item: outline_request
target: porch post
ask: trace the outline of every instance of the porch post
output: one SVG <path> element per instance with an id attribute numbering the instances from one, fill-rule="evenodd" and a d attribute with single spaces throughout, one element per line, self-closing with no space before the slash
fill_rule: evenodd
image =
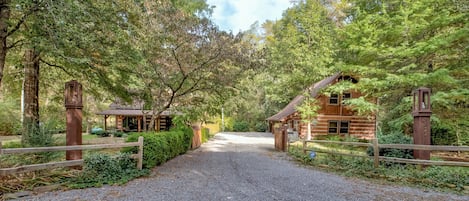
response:
<path id="1" fill-rule="evenodd" d="M 107 119 L 109 116 L 108 115 L 104 115 L 104 131 L 108 130 L 107 129 Z"/>
<path id="2" fill-rule="evenodd" d="M 141 121 L 142 117 L 140 116 L 137 117 L 138 126 L 137 131 L 140 132 L 141 132 Z"/>

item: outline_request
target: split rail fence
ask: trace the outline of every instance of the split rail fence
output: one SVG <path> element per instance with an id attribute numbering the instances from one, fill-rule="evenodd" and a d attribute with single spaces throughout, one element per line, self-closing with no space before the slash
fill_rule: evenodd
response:
<path id="1" fill-rule="evenodd" d="M 137 142 L 108 144 L 88 145 L 61 146 L 45 147 L 21 148 L 14 148 L 2 149 L 1 142 L 0 143 L 0 156 L 4 154 L 12 154 L 35 153 L 41 152 L 62 151 L 87 150 L 100 149 L 120 148 L 127 147 L 134 147 L 138 146 L 138 153 L 131 156 L 137 159 L 137 168 L 141 170 L 143 162 L 143 138 L 144 137 L 140 136 Z M 63 167 L 82 166 L 84 162 L 82 158 L 78 160 L 72 160 L 46 163 L 29 165 L 19 166 L 20 167 L 4 168 L 0 169 L 0 176 L 10 175 L 11 174 L 29 172 L 39 170 L 55 168 Z"/>
<path id="2" fill-rule="evenodd" d="M 420 160 L 414 159 L 409 159 L 390 157 L 379 156 L 379 149 L 382 148 L 407 149 L 419 150 L 438 151 L 452 151 L 465 152 L 469 151 L 469 146 L 452 146 L 430 145 L 424 145 L 402 144 L 379 144 L 377 139 L 374 139 L 369 142 L 371 143 L 353 142 L 327 141 L 328 140 L 304 140 L 302 149 L 304 154 L 308 151 L 314 151 L 320 153 L 324 153 L 342 155 L 348 156 L 359 157 L 371 158 L 374 162 L 374 167 L 377 168 L 380 161 L 403 163 L 422 165 L 450 166 L 469 167 L 469 162 L 449 161 Z M 307 143 L 322 143 L 335 144 L 355 146 L 368 147 L 373 147 L 374 156 L 369 156 L 365 154 L 360 155 L 356 153 L 345 153 L 334 151 L 325 150 L 309 148 Z"/>

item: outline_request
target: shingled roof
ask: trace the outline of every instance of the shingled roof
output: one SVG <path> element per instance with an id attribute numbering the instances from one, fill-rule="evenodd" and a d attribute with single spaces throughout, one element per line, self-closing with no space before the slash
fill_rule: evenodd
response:
<path id="1" fill-rule="evenodd" d="M 296 106 L 300 104 L 303 101 L 304 97 L 303 95 L 298 95 L 284 108 L 276 114 L 268 118 L 267 119 L 267 120 L 272 121 L 282 121 L 288 116 L 296 112 Z M 332 83 L 338 78 L 339 78 L 341 74 L 340 72 L 333 75 L 313 84 L 310 88 L 308 88 L 311 93 L 311 97 L 317 97 L 318 94 L 320 90 L 326 87 Z"/>
<path id="2" fill-rule="evenodd" d="M 111 104 L 110 105 L 108 110 L 101 111 L 95 114 L 100 115 L 113 115 L 132 116 L 136 116 L 151 115 L 152 111 L 153 110 L 143 110 L 144 102 L 140 100 L 135 99 L 130 104 L 125 102 L 118 98 L 116 98 L 116 100 Z M 181 114 L 180 112 L 176 112 L 169 110 L 165 110 L 159 115 L 164 116 L 177 115 Z"/>
<path id="3" fill-rule="evenodd" d="M 147 110 L 129 109 L 108 109 L 110 110 L 106 110 L 96 113 L 98 115 L 113 115 L 132 116 L 143 116 L 144 114 L 147 115 L 151 115 L 152 110 Z M 177 112 L 172 112 L 167 110 L 165 111 L 164 111 L 159 115 L 164 116 L 168 116 L 176 114 L 181 114 Z"/>

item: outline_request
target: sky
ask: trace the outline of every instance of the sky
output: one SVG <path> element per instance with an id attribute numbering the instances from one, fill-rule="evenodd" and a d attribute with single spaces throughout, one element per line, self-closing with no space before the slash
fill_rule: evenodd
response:
<path id="1" fill-rule="evenodd" d="M 281 18 L 283 11 L 290 7 L 290 0 L 207 0 L 207 4 L 215 6 L 214 11 L 212 17 L 214 21 L 219 27 L 222 30 L 229 31 L 233 31 L 236 35 L 240 30 L 243 31 L 248 30 L 253 23 L 257 21 L 261 24 L 267 19 L 272 20 L 277 20 Z"/>

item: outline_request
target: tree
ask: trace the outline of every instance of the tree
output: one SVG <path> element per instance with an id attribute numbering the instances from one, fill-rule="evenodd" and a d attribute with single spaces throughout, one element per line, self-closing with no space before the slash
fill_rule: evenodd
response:
<path id="1" fill-rule="evenodd" d="M 302 121 L 307 124 L 307 133 L 306 140 L 311 140 L 311 125 L 318 114 L 317 115 L 317 111 L 321 108 L 320 107 L 317 103 L 316 99 L 313 97 L 311 97 L 311 94 L 312 93 L 308 92 L 303 94 L 303 101 L 300 105 L 296 106 L 296 109 L 301 117 Z"/>
<path id="2" fill-rule="evenodd" d="M 285 104 L 309 85 L 330 75 L 337 70 L 332 64 L 335 53 L 335 26 L 333 21 L 328 17 L 329 13 L 325 6 L 319 0 L 308 0 L 299 2 L 284 12 L 282 19 L 275 23 L 273 31 L 273 37 L 268 37 L 268 58 L 271 67 L 269 71 L 271 76 L 268 91 L 269 97 L 275 101 Z"/>
<path id="3" fill-rule="evenodd" d="M 241 35 L 236 36 L 219 30 L 208 18 L 191 15 L 182 10 L 175 7 L 171 2 L 154 2 L 145 4 L 146 14 L 134 40 L 138 44 L 141 61 L 136 68 L 138 86 L 136 88 L 142 97 L 152 110 L 152 119 L 149 128 L 153 129 L 154 120 L 164 111 L 173 107 L 184 107 L 196 105 L 207 100 L 205 96 L 222 95 L 227 93 L 230 87 L 236 83 L 240 73 L 250 65 L 248 58 L 254 53 L 248 44 L 242 43 Z"/>
<path id="4" fill-rule="evenodd" d="M 341 48 L 336 60 L 343 71 L 359 75 L 361 81 L 355 86 L 373 98 L 379 98 L 381 105 L 386 112 L 384 130 L 388 132 L 391 130 L 410 131 L 411 122 L 410 113 L 410 102 L 408 98 L 413 89 L 422 86 L 431 87 L 434 94 L 456 94 L 461 92 L 460 88 L 467 88 L 469 84 L 467 80 L 469 65 L 467 43 L 468 27 L 467 20 L 469 14 L 460 8 L 455 1 L 447 0 L 413 1 L 398 0 L 388 1 L 367 1 L 357 0 L 352 2 L 348 14 L 349 23 L 340 31 Z M 444 107 L 434 107 L 434 115 L 438 118 L 445 113 Z M 440 99 L 432 99 L 435 105 L 439 105 Z M 455 107 L 449 104 L 450 108 Z"/>
<path id="5" fill-rule="evenodd" d="M 123 97 L 127 94 L 123 87 L 127 85 L 127 74 L 129 64 L 137 59 L 132 58 L 130 44 L 127 26 L 127 22 L 134 16 L 132 12 L 139 4 L 125 1 L 82 1 L 78 2 L 72 1 L 7 1 L 1 9 L 5 11 L 0 21 L 6 21 L 8 26 L 1 31 L 8 30 L 4 38 L 8 45 L 6 50 L 12 50 L 16 53 L 24 51 L 24 101 L 25 105 L 24 122 L 24 128 L 37 126 L 39 122 L 39 85 L 51 81 L 39 79 L 40 66 L 48 68 L 48 72 L 58 70 L 63 71 L 66 77 L 81 80 L 87 80 L 85 87 L 93 91 L 105 89 Z M 60 85 L 58 93 L 62 94 L 63 88 L 63 83 L 57 83 Z M 7 55 L 5 51 L 0 53 L 0 64 L 1 62 L 1 54 Z M 3 76 L 3 65 L 0 69 Z"/>

